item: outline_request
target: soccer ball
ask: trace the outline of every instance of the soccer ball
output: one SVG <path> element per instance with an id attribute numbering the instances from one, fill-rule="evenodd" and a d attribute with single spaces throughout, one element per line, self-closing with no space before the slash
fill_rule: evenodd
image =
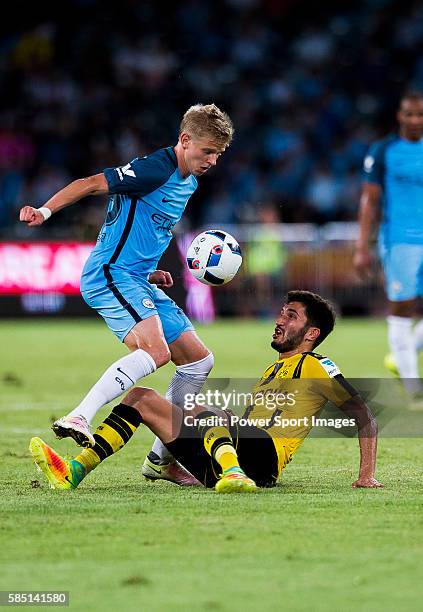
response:
<path id="1" fill-rule="evenodd" d="M 216 230 L 215 229 L 205 231 L 196 236 L 193 240 L 187 251 L 186 259 L 189 270 L 196 279 L 205 284 L 216 286 L 225 284 L 232 280 L 240 268 L 242 261 L 242 256 L 240 246 L 233 236 L 222 230 Z"/>

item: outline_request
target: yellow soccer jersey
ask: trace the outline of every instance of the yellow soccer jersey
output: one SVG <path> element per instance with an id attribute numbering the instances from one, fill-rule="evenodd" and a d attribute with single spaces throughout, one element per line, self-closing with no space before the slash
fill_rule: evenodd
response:
<path id="1" fill-rule="evenodd" d="M 266 430 L 273 440 L 278 454 L 279 475 L 307 436 L 313 425 L 313 419 L 328 401 L 339 407 L 358 392 L 345 380 L 335 363 L 328 358 L 311 352 L 304 352 L 279 360 L 266 369 L 261 379 L 254 388 L 254 401 L 243 416 L 251 424 Z"/>

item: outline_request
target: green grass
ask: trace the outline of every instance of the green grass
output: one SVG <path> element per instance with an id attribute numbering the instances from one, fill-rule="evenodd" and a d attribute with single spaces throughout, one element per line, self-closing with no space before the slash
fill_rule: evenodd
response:
<path id="1" fill-rule="evenodd" d="M 140 466 L 153 438 L 149 432 L 140 430 L 129 445 L 88 477 L 78 490 L 69 492 L 50 491 L 35 469 L 26 451 L 30 437 L 37 434 L 70 457 L 77 449 L 70 441 L 55 441 L 48 422 L 74 406 L 103 370 L 125 351 L 99 321 L 0 322 L 2 354 L 0 366 L 0 458 L 0 590 L 69 590 L 72 610 L 145 610 L 154 611 L 203 610 L 368 610 L 377 611 L 418 609 L 423 596 L 420 574 L 423 560 L 422 469 L 421 439 L 380 438 L 377 476 L 385 485 L 385 490 L 351 490 L 358 471 L 358 440 L 309 438 L 286 470 L 279 487 L 249 496 L 218 496 L 212 491 L 179 488 L 169 483 L 147 483 L 140 478 Z M 201 336 L 216 355 L 215 376 L 258 377 L 275 356 L 268 346 L 273 322 L 229 321 L 198 329 Z M 353 320 L 339 322 L 337 330 L 321 349 L 333 358 L 348 377 L 385 376 L 381 362 L 387 347 L 384 321 Z M 169 365 L 149 377 L 146 384 L 164 391 L 173 369 Z M 109 412 L 107 407 L 97 415 L 96 424 Z M 40 487 L 33 488 L 30 481 L 39 481 Z"/>

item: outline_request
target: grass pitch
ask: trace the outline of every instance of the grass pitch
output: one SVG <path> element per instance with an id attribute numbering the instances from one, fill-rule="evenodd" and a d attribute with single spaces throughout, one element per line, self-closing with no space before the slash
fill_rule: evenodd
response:
<path id="1" fill-rule="evenodd" d="M 70 440 L 56 441 L 48 424 L 74 406 L 107 366 L 125 351 L 99 320 L 49 321 L 0 322 L 2 353 L 0 365 L 1 406 L 0 411 L 1 459 L 0 482 L 0 590 L 70 590 L 70 609 L 100 611 L 130 610 L 171 611 L 195 610 L 246 611 L 287 609 L 296 611 L 361 610 L 381 611 L 419 609 L 423 595 L 421 578 L 423 522 L 422 511 L 422 439 L 380 438 L 377 477 L 386 485 L 384 490 L 351 490 L 351 484 L 358 474 L 358 444 L 356 439 L 308 439 L 287 468 L 278 487 L 248 496 L 220 496 L 202 489 L 182 489 L 170 483 L 148 483 L 140 477 L 140 466 L 153 438 L 141 427 L 129 445 L 91 474 L 75 492 L 50 491 L 26 452 L 30 437 L 37 434 L 69 458 L 75 455 L 77 448 Z M 273 322 L 229 321 L 198 329 L 216 357 L 214 376 L 258 377 L 275 356 L 269 345 Z M 341 320 L 333 334 L 320 349 L 336 361 L 347 377 L 385 376 L 381 362 L 386 349 L 386 333 L 383 321 Z M 149 377 L 145 383 L 163 392 L 173 371 L 169 365 Z M 96 424 L 109 413 L 109 406 L 98 413 Z"/>

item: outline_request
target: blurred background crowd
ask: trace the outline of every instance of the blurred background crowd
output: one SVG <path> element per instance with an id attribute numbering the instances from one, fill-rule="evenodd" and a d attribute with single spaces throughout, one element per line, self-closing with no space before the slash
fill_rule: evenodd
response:
<path id="1" fill-rule="evenodd" d="M 228 223 L 253 223 L 268 219 L 288 223 L 356 220 L 362 160 L 369 142 L 395 129 L 395 109 L 403 88 L 423 87 L 423 3 L 392 0 L 319 3 L 290 0 L 189 0 L 172 4 L 151 0 L 121 0 L 118 4 L 93 0 L 76 0 L 56 5 L 15 2 L 15 16 L 0 27 L 0 238 L 29 238 L 29 230 L 17 221 L 17 211 L 24 202 L 39 206 L 68 181 L 102 171 L 106 167 L 125 164 L 134 157 L 176 143 L 180 117 L 190 104 L 214 102 L 231 115 L 236 129 L 235 140 L 214 171 L 204 178 L 188 209 L 185 223 L 187 228 Z M 65 211 L 48 221 L 43 236 L 94 240 L 104 216 L 105 201 L 97 198 L 85 206 Z"/>

